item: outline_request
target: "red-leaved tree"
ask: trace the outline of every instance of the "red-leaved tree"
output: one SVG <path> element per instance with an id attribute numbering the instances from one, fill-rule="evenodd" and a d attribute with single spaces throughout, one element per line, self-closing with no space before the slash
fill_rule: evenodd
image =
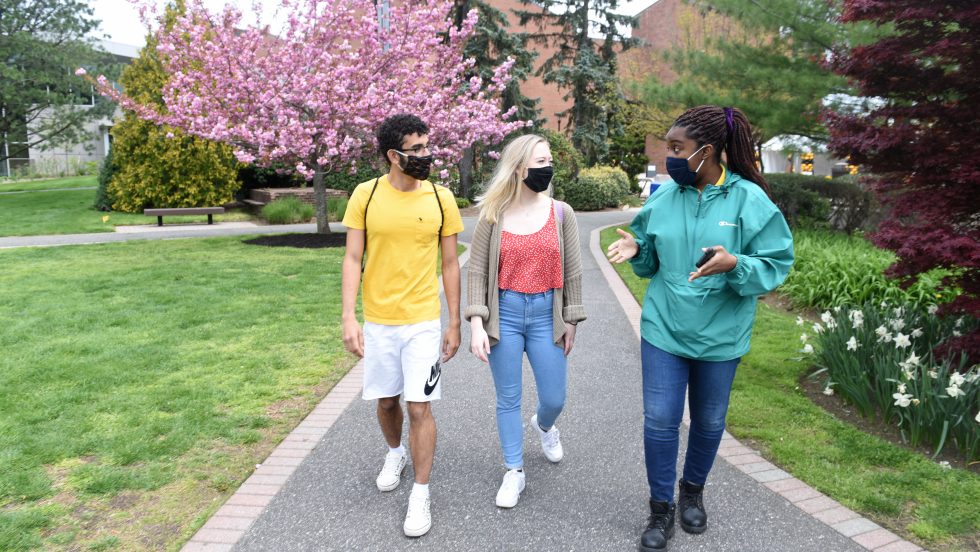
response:
<path id="1" fill-rule="evenodd" d="M 241 12 L 229 4 L 219 13 L 210 12 L 200 0 L 180 0 L 174 24 L 157 30 L 157 50 L 169 78 L 162 91 L 164 107 L 142 104 L 112 88 L 102 75 L 96 81 L 99 91 L 146 120 L 180 129 L 189 134 L 230 144 L 241 161 L 262 164 L 285 163 L 314 182 L 318 233 L 328 233 L 324 173 L 355 168 L 357 161 L 375 156 L 375 128 L 387 116 L 404 111 L 416 114 L 429 124 L 437 167 L 456 162 L 464 149 L 478 141 L 493 143 L 529 123 L 512 119 L 516 108 L 501 114 L 500 95 L 507 85 L 513 60 L 503 62 L 488 81 L 470 75 L 474 61 L 463 57 L 463 49 L 477 22 L 477 12 L 471 11 L 457 27 L 452 17 L 453 0 L 407 0 L 394 3 L 379 17 L 375 0 L 278 0 L 279 9 L 286 19 L 282 32 L 274 33 L 261 24 L 245 24 Z M 134 0 L 149 25 L 156 19 L 153 0 Z M 260 0 L 252 2 L 257 20 L 263 11 Z"/>
<path id="2" fill-rule="evenodd" d="M 836 52 L 830 64 L 836 72 L 848 78 L 873 107 L 861 113 L 827 113 L 826 118 L 831 137 L 830 149 L 840 156 L 849 158 L 874 176 L 868 180 L 884 204 L 890 208 L 890 215 L 870 238 L 877 245 L 894 251 L 899 258 L 888 273 L 907 280 L 936 267 L 955 270 L 943 285 L 959 287 L 963 293 L 943 310 L 948 313 L 980 314 L 980 39 L 980 3 L 975 0 L 842 0 L 843 22 L 866 22 L 888 30 L 875 42 Z M 976 330 L 947 342 L 947 348 L 966 351 L 974 363 L 980 356 L 980 335 Z"/>

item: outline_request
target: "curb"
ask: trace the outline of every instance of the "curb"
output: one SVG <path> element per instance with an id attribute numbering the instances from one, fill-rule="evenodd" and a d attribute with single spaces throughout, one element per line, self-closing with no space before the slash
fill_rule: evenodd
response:
<path id="1" fill-rule="evenodd" d="M 718 453 L 718 457 L 780 496 L 796 507 L 868 550 L 879 552 L 917 552 L 925 550 L 914 543 L 905 540 L 823 494 L 761 457 L 758 452 L 744 445 L 725 430 Z M 640 337 L 640 320 L 641 308 L 625 284 L 607 260 L 600 246 L 600 234 L 602 230 L 624 224 L 612 224 L 593 230 L 590 237 L 590 249 L 603 275 L 629 320 L 639 341 Z M 683 423 L 688 426 L 690 420 L 686 403 Z"/>
<path id="2" fill-rule="evenodd" d="M 360 360 L 327 394 L 321 401 L 280 443 L 237 490 L 208 520 L 181 549 L 181 552 L 230 552 L 280 491 L 297 468 L 317 445 L 348 406 L 360 395 L 363 378 L 363 360 Z M 460 268 L 467 263 L 470 251 L 470 243 L 458 242 L 468 248 L 459 257 Z M 442 293 L 442 282 L 440 277 L 440 293 Z"/>

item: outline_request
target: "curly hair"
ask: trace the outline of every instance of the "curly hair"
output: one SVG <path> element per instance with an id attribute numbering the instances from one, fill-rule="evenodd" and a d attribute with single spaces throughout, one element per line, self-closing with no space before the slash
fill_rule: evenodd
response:
<path id="1" fill-rule="evenodd" d="M 739 108 L 726 108 L 710 105 L 702 105 L 688 110 L 677 118 L 672 126 L 684 129 L 687 136 L 700 147 L 706 144 L 712 144 L 716 153 L 716 159 L 720 162 L 721 152 L 725 151 L 728 165 L 733 171 L 755 183 L 771 196 L 769 186 L 756 166 L 750 122 Z"/>
<path id="2" fill-rule="evenodd" d="M 429 127 L 417 116 L 410 114 L 397 114 L 388 117 L 380 125 L 377 132 L 378 152 L 385 161 L 390 165 L 390 161 L 387 156 L 388 149 L 400 150 L 405 137 L 412 134 L 425 135 L 429 134 Z"/>

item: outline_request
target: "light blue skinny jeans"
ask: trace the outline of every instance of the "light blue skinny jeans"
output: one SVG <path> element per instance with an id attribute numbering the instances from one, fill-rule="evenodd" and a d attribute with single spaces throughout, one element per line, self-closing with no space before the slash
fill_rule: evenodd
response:
<path id="1" fill-rule="evenodd" d="M 550 429 L 563 409 L 566 398 L 567 366 L 563 348 L 553 341 L 553 292 L 526 294 L 509 290 L 499 290 L 500 341 L 490 349 L 489 361 L 496 390 L 496 412 L 499 437 L 505 464 L 508 469 L 523 468 L 523 428 L 521 413 L 523 356 L 526 351 L 536 383 L 538 397 L 537 416 L 538 423 L 542 428 Z"/>

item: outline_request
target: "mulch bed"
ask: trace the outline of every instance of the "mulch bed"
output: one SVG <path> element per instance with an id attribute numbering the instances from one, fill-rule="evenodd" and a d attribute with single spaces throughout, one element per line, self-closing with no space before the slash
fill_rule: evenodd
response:
<path id="1" fill-rule="evenodd" d="M 335 232 L 328 234 L 306 233 L 283 234 L 263 236 L 247 240 L 243 240 L 243 243 L 271 247 L 319 248 L 344 247 L 346 242 L 346 233 Z"/>

